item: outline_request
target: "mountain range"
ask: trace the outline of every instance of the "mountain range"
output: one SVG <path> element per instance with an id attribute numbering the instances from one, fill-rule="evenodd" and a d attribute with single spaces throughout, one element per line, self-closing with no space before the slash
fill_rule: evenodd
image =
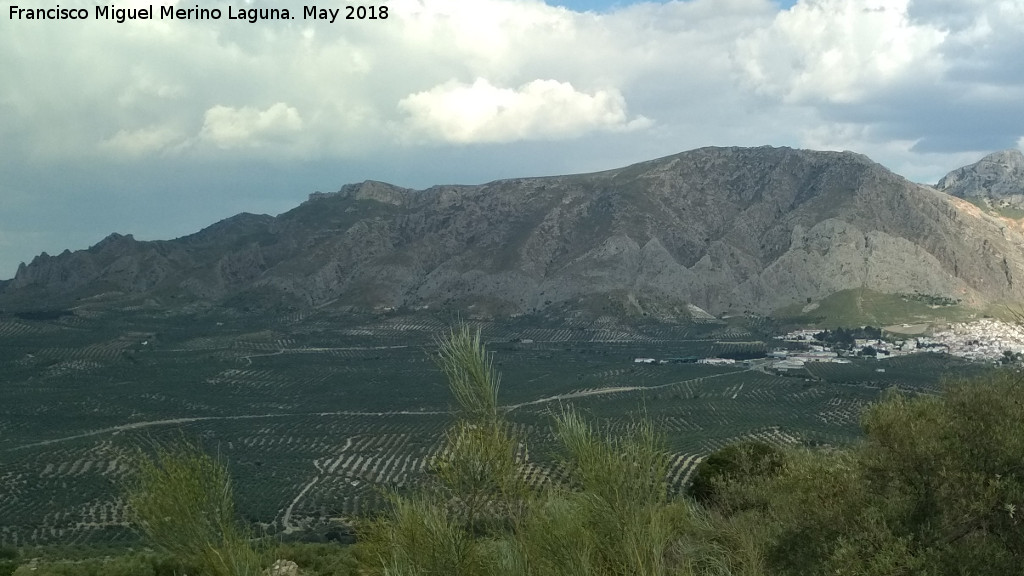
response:
<path id="1" fill-rule="evenodd" d="M 254 310 L 330 307 L 357 309 L 449 307 L 492 316 L 571 309 L 608 310 L 660 316 L 684 315 L 695 306 L 714 314 L 770 313 L 789 306 L 817 301 L 844 290 L 864 288 L 883 293 L 919 293 L 979 307 L 1024 299 L 1024 222 L 992 208 L 1024 201 L 1024 157 L 1017 151 L 1001 152 L 950 173 L 934 187 L 913 183 L 857 153 L 761 148 L 703 148 L 618 169 L 589 174 L 503 180 L 481 185 L 444 185 L 417 191 L 375 181 L 345 185 L 337 192 L 311 194 L 308 201 L 279 216 L 239 214 L 188 236 L 166 241 L 139 241 L 128 235 L 113 234 L 86 250 L 36 257 L 0 288 L 0 308 L 15 310 L 71 308 L 82 302 L 142 303 L 163 308 L 205 305 Z"/>

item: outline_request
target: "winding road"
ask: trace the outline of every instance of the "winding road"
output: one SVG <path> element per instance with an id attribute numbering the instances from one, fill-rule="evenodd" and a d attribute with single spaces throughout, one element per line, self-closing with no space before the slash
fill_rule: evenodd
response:
<path id="1" fill-rule="evenodd" d="M 51 445 L 88 437 L 153 427 L 174 425 L 205 421 L 258 419 L 306 416 L 346 416 L 439 415 L 450 415 L 450 411 L 412 411 L 404 410 L 379 412 L 363 411 L 345 411 L 302 413 L 270 413 L 243 415 L 185 417 L 135 422 L 89 431 L 78 434 L 34 442 L 8 448 L 7 452 L 30 448 Z M 507 405 L 500 407 L 507 412 L 525 407 L 585 397 L 628 392 L 655 390 L 701 380 L 715 378 L 750 370 L 756 368 L 745 368 L 738 370 L 683 380 L 655 386 L 626 386 L 592 389 L 559 394 L 521 403 Z"/>

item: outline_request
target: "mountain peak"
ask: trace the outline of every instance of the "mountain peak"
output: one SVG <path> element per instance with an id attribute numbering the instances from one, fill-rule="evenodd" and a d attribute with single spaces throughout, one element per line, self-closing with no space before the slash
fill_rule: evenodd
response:
<path id="1" fill-rule="evenodd" d="M 1024 153 L 1016 149 L 1009 149 L 990 154 L 973 164 L 954 170 L 941 179 L 935 188 L 961 198 L 1011 199 L 1019 196 L 1021 201 L 1024 201 Z"/>
<path id="2" fill-rule="evenodd" d="M 988 160 L 994 162 L 1002 162 L 1011 165 L 1020 166 L 1024 165 L 1024 152 L 1018 149 L 1009 149 L 995 152 L 984 157 L 982 161 Z"/>

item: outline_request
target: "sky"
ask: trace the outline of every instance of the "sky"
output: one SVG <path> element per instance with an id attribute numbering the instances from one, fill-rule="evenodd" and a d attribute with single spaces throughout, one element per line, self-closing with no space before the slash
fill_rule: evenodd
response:
<path id="1" fill-rule="evenodd" d="M 1024 145 L 1024 0 L 692 0 L 659 2 L 555 0 L 380 0 L 389 17 L 375 20 L 310 20 L 295 0 L 181 1 L 123 0 L 114 7 L 221 8 L 221 20 L 102 20 L 93 13 L 102 0 L 62 0 L 59 7 L 87 10 L 86 20 L 26 20 L 11 7 L 57 7 L 54 0 L 4 0 L 0 17 L 0 279 L 13 277 L 19 264 L 39 254 L 86 248 L 114 231 L 148 240 L 183 236 L 239 212 L 278 214 L 296 206 L 313 191 L 334 191 L 346 183 L 373 179 L 413 188 L 610 169 L 703 146 L 783 146 L 860 152 L 911 180 L 933 184 L 947 172 L 995 151 Z M 295 18 L 285 21 L 228 20 L 228 9 L 287 8 Z M 344 8 L 344 3 L 315 3 L 318 9 Z"/>

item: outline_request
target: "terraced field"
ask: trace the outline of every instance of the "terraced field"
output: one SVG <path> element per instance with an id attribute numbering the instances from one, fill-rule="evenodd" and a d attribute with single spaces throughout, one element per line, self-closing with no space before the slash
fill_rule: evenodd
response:
<path id="1" fill-rule="evenodd" d="M 156 316 L 143 310 L 107 311 L 83 308 L 70 315 L 43 321 L 0 318 L 0 545 L 71 544 L 129 544 L 138 538 L 128 527 L 121 491 L 131 476 L 133 455 L 157 442 L 193 438 L 228 461 L 235 478 L 241 513 L 267 533 L 317 534 L 378 509 L 387 491 L 407 489 L 422 479 L 451 419 L 445 383 L 429 357 L 436 336 L 450 326 L 449 318 L 293 313 L 269 321 L 210 310 L 190 315 Z M 681 486 L 705 454 L 737 439 L 756 437 L 777 443 L 843 443 L 856 439 L 859 410 L 891 385 L 933 394 L 942 373 L 969 373 L 978 369 L 946 357 L 927 356 L 889 360 L 882 374 L 876 362 L 811 366 L 812 379 L 774 376 L 739 365 L 634 364 L 635 357 L 671 358 L 765 351 L 765 335 L 741 324 L 631 325 L 570 319 L 556 325 L 522 318 L 504 323 L 477 321 L 503 375 L 501 399 L 525 441 L 529 481 L 537 485 L 560 473 L 551 441 L 550 411 L 567 402 L 579 406 L 613 430 L 623 430 L 642 414 L 658 423 L 674 452 L 672 478 Z"/>

